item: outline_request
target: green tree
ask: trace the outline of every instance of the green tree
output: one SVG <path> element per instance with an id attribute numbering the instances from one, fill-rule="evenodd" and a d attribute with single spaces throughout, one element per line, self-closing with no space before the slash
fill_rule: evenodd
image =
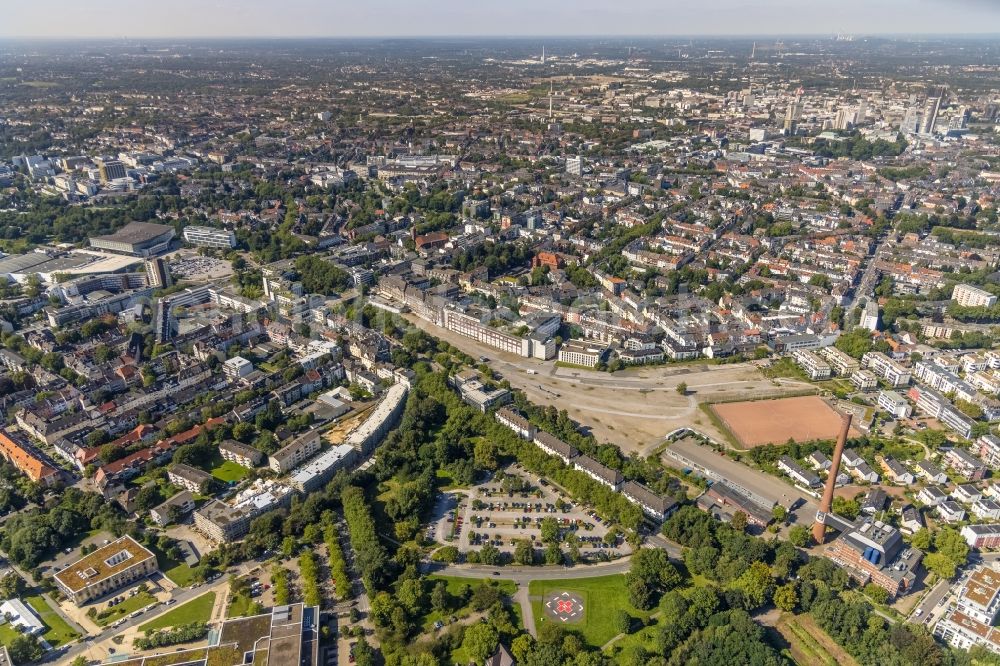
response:
<path id="1" fill-rule="evenodd" d="M 874 583 L 867 583 L 863 590 L 865 595 L 869 597 L 873 601 L 878 604 L 886 604 L 889 598 L 889 592 L 884 588 Z"/>
<path id="2" fill-rule="evenodd" d="M 922 528 L 914 533 L 911 538 L 911 545 L 919 550 L 926 551 L 932 546 L 932 533 L 926 528 Z"/>
<path id="3" fill-rule="evenodd" d="M 685 382 L 681 382 L 674 388 L 679 395 L 683 396 L 687 395 L 688 390 L 688 386 Z"/>
<path id="4" fill-rule="evenodd" d="M 533 563 L 534 557 L 534 550 L 530 541 L 526 539 L 517 540 L 513 557 L 514 563 L 521 565 L 529 565 Z"/>
<path id="5" fill-rule="evenodd" d="M 730 525 L 735 529 L 741 532 L 745 530 L 748 522 L 747 514 L 742 511 L 736 511 L 733 515 L 730 521 Z"/>
<path id="6" fill-rule="evenodd" d="M 470 626 L 466 629 L 462 642 L 462 648 L 474 664 L 483 664 L 486 659 L 496 651 L 499 641 L 498 633 L 492 625 L 487 623 L 478 623 Z"/>
<path id="7" fill-rule="evenodd" d="M 804 547 L 809 543 L 811 536 L 811 530 L 807 527 L 803 525 L 795 525 L 789 529 L 789 541 L 797 547 Z"/>
<path id="8" fill-rule="evenodd" d="M 798 593 L 795 583 L 788 583 L 776 588 L 773 595 L 773 603 L 779 608 L 785 611 L 790 612 L 794 610 L 798 602 Z"/>

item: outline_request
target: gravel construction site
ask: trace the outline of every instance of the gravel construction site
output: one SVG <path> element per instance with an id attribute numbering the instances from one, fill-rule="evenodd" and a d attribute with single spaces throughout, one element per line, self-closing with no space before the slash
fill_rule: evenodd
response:
<path id="1" fill-rule="evenodd" d="M 626 453 L 636 452 L 647 456 L 662 444 L 666 435 L 679 428 L 692 427 L 721 442 L 727 441 L 726 434 L 712 422 L 711 418 L 698 408 L 698 404 L 760 399 L 817 390 L 811 384 L 793 379 L 772 380 L 763 376 L 755 362 L 717 365 L 702 362 L 633 368 L 613 373 L 555 366 L 554 362 L 526 358 L 502 352 L 427 322 L 413 315 L 405 315 L 412 324 L 475 358 L 485 357 L 491 369 L 537 404 L 550 405 L 566 410 L 570 417 L 592 433 L 598 441 L 616 444 Z M 687 387 L 687 394 L 679 395 L 676 387 L 683 382 Z"/>

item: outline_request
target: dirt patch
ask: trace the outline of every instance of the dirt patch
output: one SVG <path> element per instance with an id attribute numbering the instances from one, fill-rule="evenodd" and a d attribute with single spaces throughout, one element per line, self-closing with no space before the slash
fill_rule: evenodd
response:
<path id="1" fill-rule="evenodd" d="M 711 409 L 731 432 L 742 447 L 749 448 L 769 444 L 783 444 L 790 439 L 799 442 L 821 439 L 835 439 L 839 431 L 841 420 L 839 414 L 823 400 L 815 395 L 765 400 L 713 404 Z M 852 430 L 852 436 L 859 434 Z"/>
<path id="2" fill-rule="evenodd" d="M 785 614 L 774 627 L 789 644 L 789 649 L 795 663 L 801 666 L 858 666 L 858 662 L 817 625 L 811 615 L 797 615 Z"/>

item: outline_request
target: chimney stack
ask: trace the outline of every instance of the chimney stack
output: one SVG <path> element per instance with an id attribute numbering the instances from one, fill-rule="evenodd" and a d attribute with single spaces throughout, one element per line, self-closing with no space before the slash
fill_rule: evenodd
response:
<path id="1" fill-rule="evenodd" d="M 817 544 L 823 544 L 825 539 L 825 522 L 826 516 L 831 510 L 837 476 L 852 420 L 852 416 L 848 414 L 841 414 L 841 429 L 834 450 L 828 477 L 820 505 L 813 528 L 813 537 Z"/>

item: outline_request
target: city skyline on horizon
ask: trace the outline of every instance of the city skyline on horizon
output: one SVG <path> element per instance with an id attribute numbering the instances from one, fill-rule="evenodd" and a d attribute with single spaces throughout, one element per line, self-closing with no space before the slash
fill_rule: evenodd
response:
<path id="1" fill-rule="evenodd" d="M 990 0 L 842 0 L 833 20 L 822 9 L 792 0 L 768 0 L 762 4 L 741 0 L 718 0 L 708 18 L 703 8 L 679 1 L 635 0 L 627 13 L 594 0 L 534 2 L 517 0 L 501 5 L 470 5 L 454 0 L 441 0 L 430 6 L 398 0 L 374 0 L 363 5 L 333 6 L 314 0 L 289 0 L 279 8 L 259 0 L 244 0 L 237 13 L 229 0 L 177 0 L 168 6 L 146 6 L 124 14 L 111 0 L 96 0 L 85 7 L 69 0 L 54 0 L 44 6 L 22 4 L 7 8 L 0 38 L 321 38 L 563 37 L 697 37 L 814 36 L 826 34 L 980 36 L 998 33 L 1000 3 Z"/>

